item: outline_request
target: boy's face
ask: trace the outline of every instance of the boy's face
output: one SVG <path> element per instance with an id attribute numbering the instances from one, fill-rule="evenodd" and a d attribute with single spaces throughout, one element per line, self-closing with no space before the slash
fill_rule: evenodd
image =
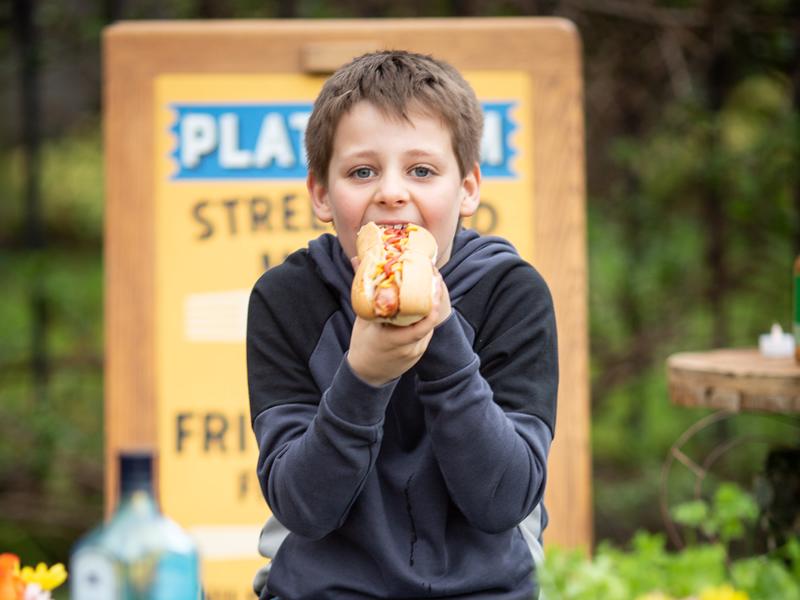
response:
<path id="1" fill-rule="evenodd" d="M 461 176 L 452 146 L 450 132 L 438 118 L 423 115 L 419 112 L 409 112 L 410 122 L 385 115 L 371 103 L 361 101 L 342 117 L 335 132 L 327 182 L 322 182 L 309 175 L 308 186 L 315 213 L 323 222 L 332 222 L 347 256 L 356 256 L 356 235 L 361 226 L 370 221 L 380 224 L 415 223 L 428 229 L 436 239 L 439 251 L 437 266 L 441 267 L 449 258 L 459 217 L 472 215 L 478 206 L 479 196 L 480 170 L 477 164 L 465 177 Z"/>

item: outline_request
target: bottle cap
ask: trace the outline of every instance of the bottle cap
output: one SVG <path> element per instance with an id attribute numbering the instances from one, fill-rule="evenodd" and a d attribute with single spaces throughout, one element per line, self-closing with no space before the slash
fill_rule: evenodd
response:
<path id="1" fill-rule="evenodd" d="M 140 490 L 150 491 L 152 486 L 152 471 L 153 457 L 151 452 L 141 451 L 122 451 L 119 456 L 120 493 L 124 495 Z"/>

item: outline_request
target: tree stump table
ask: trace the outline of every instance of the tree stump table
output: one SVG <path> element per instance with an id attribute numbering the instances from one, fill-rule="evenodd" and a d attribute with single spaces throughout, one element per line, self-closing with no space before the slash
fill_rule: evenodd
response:
<path id="1" fill-rule="evenodd" d="M 670 356 L 667 361 L 669 394 L 673 403 L 684 406 L 715 408 L 733 411 L 764 411 L 786 413 L 800 413 L 800 365 L 796 364 L 793 358 L 766 358 L 756 349 L 721 349 L 704 352 L 680 353 Z"/>

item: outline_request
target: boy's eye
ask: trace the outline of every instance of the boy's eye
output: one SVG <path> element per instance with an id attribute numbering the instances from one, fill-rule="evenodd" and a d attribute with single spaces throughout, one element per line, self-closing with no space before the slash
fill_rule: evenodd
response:
<path id="1" fill-rule="evenodd" d="M 373 173 L 372 169 L 367 167 L 361 167 L 356 169 L 352 173 L 352 175 L 360 179 L 365 179 L 370 177 Z"/>
<path id="2" fill-rule="evenodd" d="M 413 168 L 413 172 L 414 176 L 423 178 L 431 175 L 431 169 L 427 167 L 423 166 L 417 166 Z"/>

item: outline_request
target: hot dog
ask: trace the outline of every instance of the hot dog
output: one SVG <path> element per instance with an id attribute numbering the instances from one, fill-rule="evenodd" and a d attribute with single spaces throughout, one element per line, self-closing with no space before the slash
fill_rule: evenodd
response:
<path id="1" fill-rule="evenodd" d="M 351 291 L 351 298 L 354 311 L 362 318 L 399 325 L 409 325 L 427 316 L 432 309 L 434 286 L 434 265 L 437 253 L 436 241 L 428 231 L 419 225 L 412 224 L 380 226 L 371 221 L 361 228 L 357 237 L 357 253 L 361 262 L 355 275 Z"/>

